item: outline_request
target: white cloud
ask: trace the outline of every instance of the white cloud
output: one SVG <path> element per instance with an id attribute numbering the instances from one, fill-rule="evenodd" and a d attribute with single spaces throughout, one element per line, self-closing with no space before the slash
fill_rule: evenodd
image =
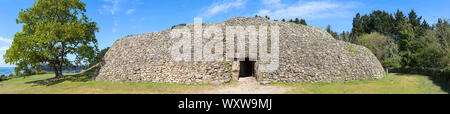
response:
<path id="1" fill-rule="evenodd" d="M 0 47 L 0 51 L 5 51 L 9 49 L 11 47 L 7 46 L 3 46 L 5 47 Z"/>
<path id="2" fill-rule="evenodd" d="M 234 8 L 243 7 L 245 5 L 245 1 L 241 0 L 235 0 L 230 2 L 216 3 L 212 5 L 205 10 L 207 11 L 203 13 L 202 16 L 207 17 L 211 17 L 216 15 L 220 13 L 227 12 L 229 9 Z"/>
<path id="3" fill-rule="evenodd" d="M 267 15 L 268 16 L 278 19 L 283 18 L 298 18 L 296 17 L 303 18 L 312 19 L 319 18 L 340 17 L 346 16 L 347 12 L 348 14 L 348 9 L 353 8 L 355 4 L 350 2 L 343 3 L 342 1 L 341 3 L 330 1 L 312 1 L 306 2 L 298 1 L 297 3 L 293 4 L 282 4 L 280 0 L 262 0 L 262 3 L 266 5 L 268 7 L 265 9 L 260 9 L 257 14 L 263 16 Z M 274 7 L 274 6 L 278 6 L 279 7 Z"/>
<path id="4" fill-rule="evenodd" d="M 115 33 L 116 33 L 118 29 L 118 24 L 119 26 L 118 21 L 114 21 L 114 26 L 112 32 Z"/>
<path id="5" fill-rule="evenodd" d="M 128 9 L 126 12 L 127 15 L 131 14 L 135 12 L 135 9 Z"/>
<path id="6" fill-rule="evenodd" d="M 0 42 L 2 42 L 10 44 L 14 41 L 13 40 L 6 38 L 0 37 Z"/>
<path id="7" fill-rule="evenodd" d="M 281 4 L 281 0 L 262 0 L 262 3 L 267 6 L 272 7 L 279 8 L 285 6 L 284 4 Z"/>
<path id="8" fill-rule="evenodd" d="M 100 14 L 103 14 L 104 11 L 111 13 L 113 16 L 119 9 L 119 0 L 105 0 L 103 1 L 107 3 L 107 4 L 102 6 L 102 9 L 100 10 L 99 11 Z"/>
<path id="9" fill-rule="evenodd" d="M 10 48 L 10 46 L 12 43 L 14 41 L 8 38 L 0 37 L 0 42 L 7 43 L 7 45 L 2 45 L 4 46 L 0 47 L 0 51 L 4 51 Z"/>

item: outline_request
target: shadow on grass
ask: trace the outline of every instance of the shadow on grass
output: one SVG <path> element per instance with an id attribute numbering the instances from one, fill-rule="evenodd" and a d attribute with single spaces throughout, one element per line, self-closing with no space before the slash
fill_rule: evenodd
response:
<path id="1" fill-rule="evenodd" d="M 416 75 L 426 77 L 431 80 L 432 80 L 433 84 L 437 85 L 438 86 L 444 91 L 448 93 L 450 93 L 450 85 L 445 83 L 446 82 L 443 82 L 440 80 L 435 77 L 437 76 L 432 76 L 428 74 L 420 73 L 398 73 L 394 75 L 400 76 L 404 76 L 413 74 Z"/>
<path id="2" fill-rule="evenodd" d="M 95 72 L 99 69 L 100 69 L 99 65 L 96 65 L 92 67 L 83 72 L 77 74 L 69 75 L 65 75 L 64 78 L 55 78 L 57 77 L 42 80 L 38 80 L 34 81 L 26 82 L 26 84 L 36 84 L 33 86 L 49 86 L 53 85 L 67 81 L 76 82 L 86 82 L 94 79 L 96 74 Z"/>

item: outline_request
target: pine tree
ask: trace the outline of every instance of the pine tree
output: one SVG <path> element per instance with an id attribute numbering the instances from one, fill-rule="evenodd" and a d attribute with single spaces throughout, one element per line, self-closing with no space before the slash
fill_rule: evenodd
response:
<path id="1" fill-rule="evenodd" d="M 299 18 L 295 18 L 295 19 L 294 23 L 299 24 L 300 22 Z"/>
<path id="2" fill-rule="evenodd" d="M 299 23 L 303 25 L 307 25 L 306 20 L 305 19 L 301 19 Z"/>
<path id="3" fill-rule="evenodd" d="M 331 26 L 329 24 L 326 29 L 327 32 L 332 35 L 333 38 L 339 40 L 339 35 L 337 34 L 338 33 L 331 30 Z"/>
<path id="4" fill-rule="evenodd" d="M 428 30 L 432 29 L 431 28 L 431 27 L 427 22 L 425 19 L 422 23 L 422 25 L 421 25 L 423 29 Z"/>
<path id="5" fill-rule="evenodd" d="M 396 11 L 395 16 L 394 27 L 393 34 L 396 39 L 400 34 L 399 32 L 402 30 L 406 29 L 407 26 L 406 26 L 408 22 L 408 20 L 403 13 L 403 12 L 398 9 L 397 8 L 397 13 Z M 398 41 L 398 39 L 395 40 Z"/>
<path id="6" fill-rule="evenodd" d="M 415 26 L 420 26 L 421 24 L 421 22 L 422 16 L 418 17 L 415 11 L 413 10 L 412 9 L 408 15 L 409 20 L 409 24 L 410 22 L 412 26 L 417 27 Z"/>
<path id="7" fill-rule="evenodd" d="M 360 13 L 357 13 L 355 17 L 353 19 L 353 25 L 350 36 L 349 42 L 354 42 L 357 37 L 364 33 L 364 29 L 362 24 L 361 19 Z"/>

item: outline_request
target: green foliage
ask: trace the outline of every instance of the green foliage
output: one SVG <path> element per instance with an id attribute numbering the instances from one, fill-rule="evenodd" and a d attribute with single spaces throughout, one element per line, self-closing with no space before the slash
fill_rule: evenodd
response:
<path id="1" fill-rule="evenodd" d="M 410 11 L 406 17 L 402 11 L 398 10 L 393 14 L 383 11 L 377 10 L 362 16 L 358 13 L 356 15 L 353 20 L 353 27 L 351 32 L 349 38 L 346 38 L 345 32 L 341 34 L 341 38 L 346 41 L 366 46 L 373 52 L 385 67 L 390 68 L 395 68 L 399 66 L 406 67 L 417 67 L 440 68 L 450 65 L 449 59 L 450 55 L 448 54 L 449 50 L 448 45 L 449 44 L 450 28 L 447 20 L 439 19 L 437 24 L 432 27 L 420 16 L 418 16 L 414 10 Z M 387 37 L 380 37 L 381 34 Z M 400 63 L 396 62 L 400 59 Z"/>
<path id="2" fill-rule="evenodd" d="M 102 51 L 97 52 L 96 56 L 94 60 L 95 61 L 91 63 L 90 66 L 96 65 L 97 64 L 103 61 L 103 59 L 106 53 L 110 48 L 111 47 L 107 47 L 107 48 L 100 50 Z"/>
<path id="3" fill-rule="evenodd" d="M 361 16 L 358 12 L 356 15 L 353 20 L 353 25 L 351 37 L 354 38 L 350 41 L 355 41 L 354 39 L 363 34 L 369 34 L 372 32 L 377 32 L 386 35 L 391 35 L 393 31 L 395 23 L 393 22 L 395 21 L 394 17 L 390 14 L 384 11 L 377 10 L 370 13 L 372 14 Z"/>
<path id="4" fill-rule="evenodd" d="M 387 68 L 398 68 L 400 63 L 400 59 L 398 55 L 398 47 L 394 40 L 388 36 L 383 35 L 377 32 L 376 32 L 369 34 L 365 34 L 358 38 L 356 42 L 356 44 L 364 46 L 371 50 L 375 55 L 379 61 L 381 61 L 384 67 Z"/>
<path id="5" fill-rule="evenodd" d="M 340 34 L 339 35 L 339 40 L 347 42 L 353 42 L 355 41 L 352 41 L 351 36 L 352 35 L 348 32 L 344 31 Z"/>
<path id="6" fill-rule="evenodd" d="M 354 49 L 353 45 L 350 43 L 346 42 L 346 44 L 348 48 L 349 51 L 355 54 L 359 54 L 359 52 L 358 51 Z"/>
<path id="7" fill-rule="evenodd" d="M 299 24 L 306 25 L 307 25 L 306 20 L 305 19 L 301 19 L 299 23 Z"/>
<path id="8" fill-rule="evenodd" d="M 173 29 L 180 26 L 186 26 L 186 24 L 177 24 L 179 25 L 175 25 L 170 28 Z"/>
<path id="9" fill-rule="evenodd" d="M 71 63 L 67 60 L 66 56 L 70 54 L 76 56 L 77 61 L 82 61 L 87 63 L 92 61 L 95 55 L 94 53 L 97 48 L 97 41 L 94 33 L 98 31 L 97 24 L 89 19 L 85 14 L 86 11 L 84 3 L 78 0 L 38 0 L 33 7 L 22 10 L 19 12 L 19 16 L 16 22 L 23 25 L 23 31 L 16 33 L 12 44 L 4 56 L 5 60 L 5 63 L 14 64 L 17 66 L 15 72 L 23 71 L 27 72 L 33 68 L 38 68 L 42 64 L 48 64 L 54 68 L 56 76 L 62 76 L 62 67 L 68 63 Z"/>
<path id="10" fill-rule="evenodd" d="M 307 25 L 306 20 L 304 19 L 295 18 L 295 20 L 290 19 L 288 22 L 291 22 L 296 24 Z M 284 21 L 283 20 L 283 22 L 284 22 Z"/>

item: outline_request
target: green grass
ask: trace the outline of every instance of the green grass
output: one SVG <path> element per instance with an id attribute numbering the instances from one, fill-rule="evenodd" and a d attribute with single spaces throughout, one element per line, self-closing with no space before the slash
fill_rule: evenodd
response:
<path id="1" fill-rule="evenodd" d="M 47 74 L 31 76 L 26 78 L 16 78 L 6 81 L 0 82 L 0 94 L 170 94 L 174 93 L 191 94 L 201 93 L 200 91 L 215 89 L 225 86 L 231 86 L 237 82 L 232 82 L 221 86 L 217 86 L 205 84 L 195 85 L 161 83 L 139 82 L 141 83 L 115 82 L 93 81 L 89 75 L 93 72 L 84 72 L 84 73 L 73 75 L 68 75 L 64 80 L 52 81 L 47 81 L 53 79 L 54 75 L 52 74 Z M 337 93 L 352 94 L 421 94 L 448 94 L 448 93 L 435 84 L 427 76 L 406 74 L 389 74 L 388 76 L 382 79 L 331 83 L 278 83 L 270 84 L 270 86 L 279 86 L 289 88 L 293 88 L 286 93 L 295 94 L 302 93 L 311 94 L 321 94 L 328 93 L 333 94 Z"/>
<path id="2" fill-rule="evenodd" d="M 206 88 L 211 85 L 194 85 L 176 84 L 154 83 L 137 83 L 115 82 L 91 81 L 80 81 L 66 80 L 55 84 L 47 85 L 39 84 L 42 80 L 49 79 L 55 76 L 51 74 L 46 74 L 44 75 L 39 75 L 33 76 L 26 78 L 18 78 L 2 82 L 0 82 L 0 94 L 87 94 L 91 93 L 100 94 L 110 94 L 108 93 L 117 94 L 123 94 L 127 93 L 131 94 L 164 93 L 190 93 L 199 88 Z"/>
<path id="3" fill-rule="evenodd" d="M 271 85 L 286 87 L 292 87 L 293 89 L 287 93 L 297 94 L 301 93 L 308 94 L 448 94 L 448 91 L 444 90 L 448 88 L 442 88 L 434 83 L 428 76 L 411 74 L 402 74 L 392 73 L 384 78 L 380 79 L 368 80 L 352 81 L 346 82 L 324 83 L 275 83 Z"/>

